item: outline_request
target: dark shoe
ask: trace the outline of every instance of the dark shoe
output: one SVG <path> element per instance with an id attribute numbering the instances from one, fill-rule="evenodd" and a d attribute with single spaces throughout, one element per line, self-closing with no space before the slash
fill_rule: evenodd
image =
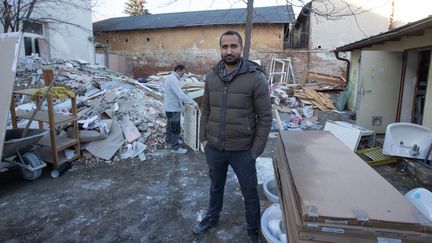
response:
<path id="1" fill-rule="evenodd" d="M 209 218 L 211 217 L 206 216 L 203 220 L 192 228 L 193 233 L 196 234 L 202 233 L 207 231 L 208 230 L 217 226 L 218 224 L 218 220 L 213 220 Z"/>
<path id="2" fill-rule="evenodd" d="M 253 243 L 257 243 L 261 242 L 259 232 L 258 230 L 248 230 L 249 242 Z"/>

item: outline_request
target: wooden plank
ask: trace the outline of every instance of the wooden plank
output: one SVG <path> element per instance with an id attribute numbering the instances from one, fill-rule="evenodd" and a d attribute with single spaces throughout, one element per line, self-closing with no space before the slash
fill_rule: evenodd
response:
<path id="1" fill-rule="evenodd" d="M 56 136 L 55 117 L 52 95 L 48 93 L 46 97 L 48 109 L 48 121 L 50 132 L 51 153 L 52 158 L 52 162 L 55 168 L 60 164 L 59 161 L 59 157 L 57 149 L 56 140 L 55 141 Z"/>
<path id="2" fill-rule="evenodd" d="M 305 89 L 305 92 L 309 98 L 315 101 L 315 102 L 320 104 L 319 106 L 321 110 L 330 110 L 335 109 L 333 102 L 323 95 L 313 90 L 307 89 Z"/>
<path id="3" fill-rule="evenodd" d="M 343 85 L 346 84 L 346 80 L 342 77 L 329 74 L 321 73 L 310 71 L 308 71 L 307 74 L 307 80 L 315 80 L 320 82 L 336 84 L 338 85 L 339 84 Z"/>

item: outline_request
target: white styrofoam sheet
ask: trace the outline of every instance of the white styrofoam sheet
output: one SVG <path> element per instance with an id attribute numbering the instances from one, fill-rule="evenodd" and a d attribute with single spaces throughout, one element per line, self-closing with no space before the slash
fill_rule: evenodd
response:
<path id="1" fill-rule="evenodd" d="M 12 94 L 16 68 L 17 63 L 19 54 L 19 50 L 21 38 L 21 33 L 16 32 L 14 33 L 6 33 L 0 34 L 0 77 L 0 82 L 1 86 L 0 93 L 0 159 L 3 151 L 3 145 L 5 137 L 7 122 Z"/>

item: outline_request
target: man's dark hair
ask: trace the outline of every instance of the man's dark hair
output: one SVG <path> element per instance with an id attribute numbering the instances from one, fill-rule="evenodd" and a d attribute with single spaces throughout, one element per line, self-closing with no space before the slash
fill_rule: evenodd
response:
<path id="1" fill-rule="evenodd" d="M 238 37 L 240 44 L 239 42 L 241 48 L 242 46 L 242 39 L 241 35 L 237 32 L 233 30 L 229 30 L 229 31 L 224 32 L 221 36 L 219 40 L 219 44 L 221 45 L 221 41 L 223 36 L 230 35 L 236 35 Z"/>
<path id="2" fill-rule="evenodd" d="M 186 68 L 184 65 L 180 64 L 179 64 L 175 66 L 174 71 L 183 70 L 187 69 Z"/>

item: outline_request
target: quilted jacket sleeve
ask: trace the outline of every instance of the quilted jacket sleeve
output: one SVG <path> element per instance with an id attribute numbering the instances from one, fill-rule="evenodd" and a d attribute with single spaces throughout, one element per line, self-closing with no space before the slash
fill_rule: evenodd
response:
<path id="1" fill-rule="evenodd" d="M 272 123 L 272 114 L 271 101 L 267 81 L 264 74 L 261 72 L 259 79 L 255 84 L 254 91 L 254 110 L 257 115 L 257 119 L 255 135 L 253 143 L 251 150 L 253 155 L 255 159 L 263 152 L 267 141 L 268 135 L 271 129 Z"/>

